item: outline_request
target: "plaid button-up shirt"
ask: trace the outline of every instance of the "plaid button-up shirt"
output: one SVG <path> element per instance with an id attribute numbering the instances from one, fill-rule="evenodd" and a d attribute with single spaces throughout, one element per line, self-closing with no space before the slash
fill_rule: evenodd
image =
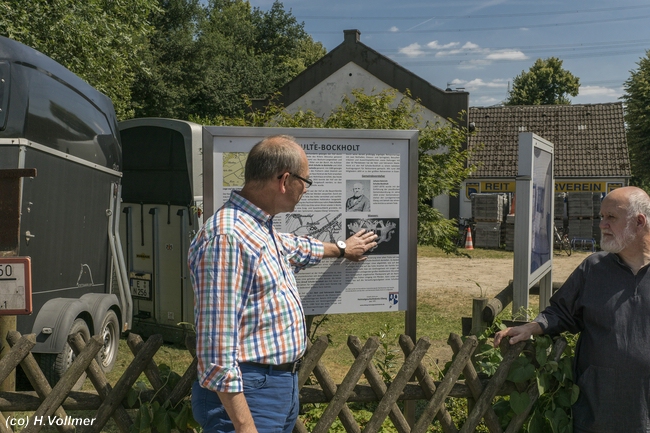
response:
<path id="1" fill-rule="evenodd" d="M 304 315 L 293 270 L 319 263 L 324 255 L 323 243 L 316 239 L 275 232 L 272 217 L 234 191 L 223 207 L 207 220 L 190 245 L 188 260 L 195 299 L 194 309 L 197 341 L 198 379 L 201 386 L 215 391 L 230 392 L 243 392 L 243 386 L 239 362 L 252 362 L 276 364 L 291 362 L 302 356 L 306 347 L 306 333 Z"/>

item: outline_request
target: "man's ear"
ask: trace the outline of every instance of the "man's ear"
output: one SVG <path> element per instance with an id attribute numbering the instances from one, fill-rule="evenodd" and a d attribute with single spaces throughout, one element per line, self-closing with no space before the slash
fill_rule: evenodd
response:
<path id="1" fill-rule="evenodd" d="M 637 217 L 637 226 L 642 227 L 648 226 L 647 225 L 648 221 L 646 215 L 642 214 L 639 214 Z"/>
<path id="2" fill-rule="evenodd" d="M 279 190 L 282 194 L 286 193 L 286 183 L 290 175 L 289 173 L 285 173 L 277 179 L 279 183 L 278 186 Z"/>

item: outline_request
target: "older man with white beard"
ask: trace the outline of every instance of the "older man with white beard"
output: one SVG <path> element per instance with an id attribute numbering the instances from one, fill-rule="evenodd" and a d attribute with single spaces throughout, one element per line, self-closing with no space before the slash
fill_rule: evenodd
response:
<path id="1" fill-rule="evenodd" d="M 571 275 L 564 284 L 551 298 L 550 305 L 530 323 L 498 332 L 493 340 L 496 347 L 506 335 L 511 345 L 539 334 L 554 335 L 566 331 L 580 334 L 576 349 L 574 368 L 574 379 L 580 388 L 580 395 L 573 407 L 574 433 L 603 433 L 607 432 L 644 433 L 650 432 L 650 275 L 647 271 L 650 263 L 650 198 L 641 188 L 625 187 L 613 191 L 603 199 L 601 206 L 601 247 L 604 251 L 590 255 Z"/>

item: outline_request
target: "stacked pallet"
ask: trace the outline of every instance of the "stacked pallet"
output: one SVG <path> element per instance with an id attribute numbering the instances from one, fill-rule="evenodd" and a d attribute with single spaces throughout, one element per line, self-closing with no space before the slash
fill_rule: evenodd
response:
<path id="1" fill-rule="evenodd" d="M 594 212 L 593 217 L 599 219 L 600 215 L 600 208 L 601 202 L 604 197 L 604 194 L 598 193 L 593 193 L 593 204 Z"/>
<path id="2" fill-rule="evenodd" d="M 498 193 L 480 193 L 478 194 L 473 194 L 471 199 L 472 203 L 472 216 L 475 221 L 495 221 L 502 222 L 504 219 L 508 211 L 508 202 L 506 194 Z"/>
<path id="3" fill-rule="evenodd" d="M 511 214 L 506 216 L 505 225 L 505 249 L 509 251 L 514 251 L 515 229 L 515 215 Z"/>
<path id="4" fill-rule="evenodd" d="M 568 222 L 568 231 L 570 239 L 600 239 L 599 220 L 601 193 L 587 192 L 572 192 L 567 194 Z"/>
<path id="5" fill-rule="evenodd" d="M 565 217 L 565 207 L 566 193 L 555 193 L 554 198 L 554 218 L 557 222 L 557 220 L 563 221 Z M 559 228 L 563 226 L 563 222 L 562 225 L 557 227 Z"/>
<path id="6" fill-rule="evenodd" d="M 601 202 L 604 197 L 604 194 L 594 193 L 593 197 L 594 201 L 594 210 L 593 231 L 592 229 L 593 234 L 593 238 L 598 242 L 600 242 L 601 233 L 599 225 L 600 223 L 600 208 Z"/>
<path id="7" fill-rule="evenodd" d="M 569 219 L 568 231 L 570 239 L 578 238 L 585 239 L 591 239 L 594 237 L 593 232 L 593 226 L 594 220 L 591 218 L 587 218 L 583 219 Z"/>
<path id="8" fill-rule="evenodd" d="M 501 222 L 495 222 L 484 221 L 480 222 L 477 222 L 475 226 L 475 234 L 476 240 L 474 243 L 476 247 L 487 248 L 499 248 L 501 244 Z"/>
<path id="9" fill-rule="evenodd" d="M 474 246 L 484 248 L 499 248 L 502 243 L 502 223 L 508 211 L 508 198 L 506 194 L 500 194 L 481 193 L 472 195 L 472 217 L 476 223 L 475 227 Z"/>
<path id="10" fill-rule="evenodd" d="M 568 213 L 569 219 L 584 218 L 593 218 L 594 212 L 594 201 L 592 192 L 572 192 L 568 194 Z"/>

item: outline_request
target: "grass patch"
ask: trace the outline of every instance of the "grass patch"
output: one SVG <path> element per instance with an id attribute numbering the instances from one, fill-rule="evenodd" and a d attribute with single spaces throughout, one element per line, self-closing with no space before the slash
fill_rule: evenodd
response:
<path id="1" fill-rule="evenodd" d="M 471 250 L 461 249 L 458 250 L 463 254 L 467 254 L 471 258 L 482 259 L 486 258 L 495 259 L 513 259 L 514 255 L 513 251 L 509 251 L 498 249 L 490 249 L 478 248 Z M 458 256 L 451 254 L 447 254 L 439 248 L 428 246 L 418 246 L 417 250 L 418 252 L 418 257 L 435 258 L 452 258 L 456 257 L 460 258 L 467 257 L 462 255 Z"/>
<path id="2" fill-rule="evenodd" d="M 314 323 L 321 322 L 314 336 L 328 336 L 331 345 L 323 356 L 322 360 L 336 381 L 341 381 L 355 359 L 347 346 L 348 335 L 356 335 L 364 343 L 370 336 L 378 336 L 382 344 L 375 356 L 376 361 L 386 365 L 386 359 L 394 357 L 397 369 L 404 358 L 398 343 L 399 335 L 405 332 L 405 311 L 394 312 L 338 314 L 314 317 Z M 430 370 L 437 371 L 451 358 L 452 352 L 446 342 L 450 333 L 462 334 L 461 316 L 471 316 L 471 301 L 465 303 L 461 302 L 449 303 L 445 294 L 428 294 L 418 297 L 416 338 L 427 337 L 432 344 L 424 363 Z"/>
<path id="3" fill-rule="evenodd" d="M 157 366 L 164 364 L 168 366 L 175 372 L 182 376 L 191 363 L 192 358 L 189 352 L 184 346 L 173 344 L 163 344 L 156 353 L 153 359 Z M 120 338 L 118 355 L 115 366 L 112 371 L 106 375 L 109 383 L 114 384 L 117 382 L 134 358 L 127 344 L 126 338 Z M 86 380 L 82 389 L 84 391 L 94 391 L 94 388 L 90 380 Z M 137 380 L 146 383 L 148 387 L 152 387 L 143 372 Z"/>

